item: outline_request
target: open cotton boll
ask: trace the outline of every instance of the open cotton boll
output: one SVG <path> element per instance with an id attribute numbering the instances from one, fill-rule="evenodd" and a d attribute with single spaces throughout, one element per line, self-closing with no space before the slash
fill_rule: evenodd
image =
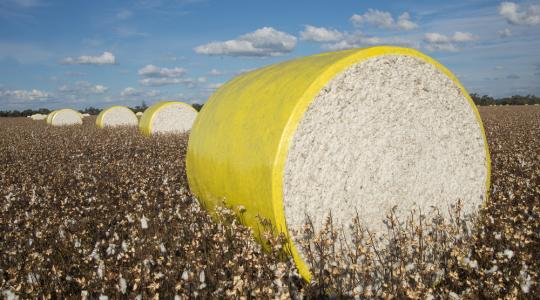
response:
<path id="1" fill-rule="evenodd" d="M 56 111 L 54 115 L 51 117 L 50 125 L 57 126 L 73 125 L 82 124 L 82 120 L 81 115 L 80 113 L 74 110 L 70 109 L 62 109 L 57 111 Z"/>
<path id="2" fill-rule="evenodd" d="M 413 207 L 425 212 L 434 207 L 446 216 L 450 206 L 460 201 L 463 205 L 462 214 L 474 213 L 486 199 L 489 184 L 490 162 L 483 126 L 476 107 L 465 90 L 451 72 L 429 57 L 415 50 L 397 47 L 373 47 L 320 54 L 281 63 L 243 74 L 222 86 L 210 97 L 191 130 L 187 156 L 187 173 L 191 191 L 211 210 L 224 201 L 227 205 L 243 208 L 242 218 L 249 226 L 260 227 L 259 218 L 269 219 L 277 229 L 287 233 L 294 259 L 302 276 L 309 280 L 310 272 L 297 240 L 308 215 L 318 230 L 330 212 L 336 226 L 346 228 L 358 213 L 360 220 L 371 232 L 378 234 L 386 230 L 383 222 L 389 210 L 397 206 L 397 217 L 406 218 Z"/>
<path id="3" fill-rule="evenodd" d="M 159 102 L 149 107 L 144 113 L 140 120 L 139 127 L 140 131 L 145 135 L 149 135 L 157 133 L 178 133 L 185 132 L 190 130 L 197 116 L 197 111 L 189 105 L 181 102 L 170 101 L 168 102 Z"/>
<path id="4" fill-rule="evenodd" d="M 138 126 L 138 120 L 136 116 L 131 109 L 124 106 L 113 106 L 100 112 L 96 120 L 96 125 L 101 128 L 107 127 L 124 126 Z"/>

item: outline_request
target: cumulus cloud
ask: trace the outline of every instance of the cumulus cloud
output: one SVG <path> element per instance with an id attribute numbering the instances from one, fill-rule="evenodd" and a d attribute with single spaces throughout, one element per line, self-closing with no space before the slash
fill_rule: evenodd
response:
<path id="1" fill-rule="evenodd" d="M 49 93 L 41 90 L 35 89 L 30 90 L 0 90 L 0 98 L 5 101 L 10 102 L 14 102 L 18 103 L 23 102 L 29 102 L 34 101 L 47 100 L 53 96 Z"/>
<path id="2" fill-rule="evenodd" d="M 398 37 L 378 37 L 363 35 L 365 34 L 358 32 L 350 34 L 346 34 L 343 39 L 335 43 L 327 43 L 322 46 L 325 49 L 334 51 L 368 46 L 385 44 L 386 45 L 396 45 L 412 47 L 416 47 L 415 43 L 409 39 Z"/>
<path id="3" fill-rule="evenodd" d="M 278 31 L 271 27 L 264 27 L 243 35 L 236 39 L 219 42 L 213 42 L 195 47 L 194 51 L 199 54 L 227 56 L 250 57 L 256 57 L 279 56 L 290 52 L 294 50 L 297 42 L 297 38 L 284 32 Z"/>
<path id="4" fill-rule="evenodd" d="M 411 30 L 417 28 L 418 26 L 417 24 L 411 21 L 410 20 L 410 16 L 408 12 L 406 12 L 399 16 L 397 21 L 396 26 L 398 29 Z"/>
<path id="5" fill-rule="evenodd" d="M 206 78 L 205 77 L 193 78 L 168 78 L 164 77 L 166 78 L 144 78 L 140 80 L 139 81 L 140 84 L 146 86 L 159 86 L 179 84 L 184 84 L 188 86 L 189 87 L 193 87 L 200 83 L 204 83 L 206 82 Z"/>
<path id="6" fill-rule="evenodd" d="M 408 12 L 406 12 L 399 16 L 396 21 L 389 12 L 376 10 L 377 9 L 368 9 L 367 12 L 361 15 L 355 14 L 350 18 L 351 22 L 356 26 L 361 26 L 365 24 L 373 25 L 380 28 L 409 30 L 414 29 L 418 27 L 418 25 L 410 20 L 410 16 Z"/>
<path id="7" fill-rule="evenodd" d="M 446 35 L 438 33 L 426 33 L 424 36 L 425 48 L 429 51 L 457 51 L 460 49 L 454 43 L 463 43 L 472 41 L 476 39 L 471 33 L 465 32 L 461 32 L 457 31 L 452 35 Z"/>
<path id="8" fill-rule="evenodd" d="M 141 90 L 131 87 L 127 87 L 120 93 L 120 97 L 129 98 L 149 97 L 151 98 L 159 96 L 162 92 L 155 90 L 147 91 Z"/>
<path id="9" fill-rule="evenodd" d="M 88 95 L 92 95 L 103 94 L 108 91 L 108 87 L 100 84 L 95 85 L 90 83 L 86 81 L 78 81 L 73 85 L 64 85 L 59 87 L 58 91 L 64 94 L 69 94 L 77 96 Z"/>
<path id="10" fill-rule="evenodd" d="M 163 78 L 169 78 L 178 77 L 186 73 L 186 69 L 178 67 L 172 68 L 161 68 L 151 64 L 149 64 L 142 68 L 138 71 L 138 74 L 144 77 Z"/>
<path id="11" fill-rule="evenodd" d="M 511 30 L 508 28 L 504 28 L 506 29 L 501 30 L 498 32 L 500 37 L 502 38 L 506 38 L 511 36 L 512 34 Z"/>
<path id="12" fill-rule="evenodd" d="M 459 42 L 463 42 L 470 41 L 474 40 L 474 36 L 472 34 L 465 32 L 455 32 L 452 36 L 448 36 L 438 33 L 427 33 L 424 35 L 424 39 L 426 42 L 433 43 L 440 43 Z"/>
<path id="13" fill-rule="evenodd" d="M 121 96 L 123 97 L 132 96 L 138 96 L 143 94 L 143 91 L 135 89 L 136 88 L 131 87 L 127 87 L 121 92 Z"/>
<path id="14" fill-rule="evenodd" d="M 64 65 L 65 64 L 79 64 L 96 65 L 100 65 L 115 64 L 116 62 L 115 56 L 110 52 L 103 52 L 103 54 L 99 56 L 91 56 L 85 55 L 77 57 L 68 57 L 63 60 Z"/>
<path id="15" fill-rule="evenodd" d="M 499 14 L 509 23 L 515 25 L 540 25 L 540 5 L 529 5 L 526 11 L 519 11 L 519 5 L 513 2 L 502 2 L 499 7 Z"/>
<path id="16" fill-rule="evenodd" d="M 431 44 L 427 44 L 425 47 L 427 50 L 433 52 L 438 51 L 442 51 L 455 52 L 459 50 L 459 48 L 453 44 L 451 43 L 442 43 L 440 44 L 435 43 Z"/>
<path id="17" fill-rule="evenodd" d="M 193 87 L 201 83 L 206 83 L 206 77 L 193 78 L 183 77 L 187 72 L 187 70 L 183 68 L 177 67 L 172 68 L 158 67 L 154 65 L 150 64 L 138 70 L 138 75 L 144 78 L 139 80 L 139 84 L 146 86 L 163 86 L 168 85 L 183 84 L 189 87 Z M 129 93 L 130 91 L 123 90 Z"/>
<path id="18" fill-rule="evenodd" d="M 306 25 L 304 29 L 300 34 L 300 39 L 305 41 L 320 42 L 332 42 L 341 40 L 345 36 L 342 32 L 335 30 L 322 27 L 317 27 L 309 25 Z"/>
<path id="19" fill-rule="evenodd" d="M 219 76 L 224 75 L 224 73 L 216 69 L 213 69 L 209 71 L 208 75 L 211 76 Z"/>

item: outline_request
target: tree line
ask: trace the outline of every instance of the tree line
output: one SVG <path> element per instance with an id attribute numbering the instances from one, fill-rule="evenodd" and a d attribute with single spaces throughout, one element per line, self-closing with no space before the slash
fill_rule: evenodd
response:
<path id="1" fill-rule="evenodd" d="M 476 105 L 484 106 L 495 105 L 529 105 L 540 104 L 540 97 L 533 95 L 525 95 L 527 96 L 515 95 L 510 97 L 498 98 L 498 99 L 485 95 L 480 96 L 479 94 L 473 93 L 469 94 Z"/>
<path id="2" fill-rule="evenodd" d="M 486 95 L 480 95 L 476 93 L 469 94 L 470 95 L 475 104 L 480 106 L 499 105 L 529 105 L 540 104 L 540 97 L 533 95 L 528 95 L 524 96 L 520 95 L 515 95 L 510 97 L 496 98 Z M 28 109 L 20 111 L 18 110 L 0 110 L 0 117 L 26 117 L 37 113 L 44 114 L 49 114 L 52 110 L 45 108 L 41 108 L 37 109 Z M 102 109 L 93 107 L 89 107 L 79 111 L 82 113 L 87 113 L 91 115 L 96 115 L 100 113 Z M 144 112 L 148 107 L 144 101 L 142 104 L 129 108 L 136 112 Z M 191 105 L 198 111 L 202 110 L 203 104 L 196 103 Z"/>

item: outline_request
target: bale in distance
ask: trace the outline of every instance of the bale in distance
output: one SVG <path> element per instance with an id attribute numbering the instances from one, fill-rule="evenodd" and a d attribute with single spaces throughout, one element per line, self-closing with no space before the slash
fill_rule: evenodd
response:
<path id="1" fill-rule="evenodd" d="M 138 117 L 142 117 L 143 113 L 144 112 L 137 112 L 136 115 Z"/>
<path id="2" fill-rule="evenodd" d="M 123 106 L 112 106 L 112 107 L 102 110 L 98 116 L 96 120 L 96 125 L 100 128 L 120 126 L 138 126 L 138 120 L 136 116 L 130 108 Z"/>
<path id="3" fill-rule="evenodd" d="M 38 113 L 39 114 L 34 114 L 28 117 L 31 118 L 33 120 L 43 120 L 47 118 L 47 115 Z"/>
<path id="4" fill-rule="evenodd" d="M 306 215 L 310 216 L 317 231 L 330 211 L 337 226 L 347 225 L 357 214 L 372 233 L 383 232 L 385 214 L 394 206 L 398 206 L 397 216 L 404 218 L 412 206 L 427 211 L 434 205 L 446 216 L 450 205 L 462 200 L 464 214 L 474 212 L 486 201 L 490 175 L 489 153 L 481 119 L 470 96 L 452 73 L 433 59 L 413 49 L 384 46 L 319 54 L 273 65 L 238 76 L 218 89 L 208 100 L 192 128 L 187 153 L 187 175 L 191 191 L 211 210 L 224 201 L 227 205 L 244 208 L 242 218 L 247 224 L 256 228 L 260 225 L 257 216 L 270 220 L 276 228 L 288 235 L 292 254 L 302 276 L 309 280 L 310 272 L 297 241 Z"/>
<path id="5" fill-rule="evenodd" d="M 83 123 L 82 120 L 81 114 L 79 112 L 72 109 L 60 109 L 62 110 L 57 110 L 51 118 L 50 123 L 50 125 L 55 126 L 78 125 Z"/>
<path id="6" fill-rule="evenodd" d="M 158 102 L 146 109 L 139 122 L 139 128 L 142 133 L 146 135 L 149 135 L 157 133 L 178 133 L 185 132 L 190 130 L 197 116 L 197 111 L 192 106 L 182 102 L 174 101 L 167 101 L 165 102 Z"/>
<path id="7" fill-rule="evenodd" d="M 81 116 L 83 118 L 92 116 L 88 113 L 82 113 Z"/>

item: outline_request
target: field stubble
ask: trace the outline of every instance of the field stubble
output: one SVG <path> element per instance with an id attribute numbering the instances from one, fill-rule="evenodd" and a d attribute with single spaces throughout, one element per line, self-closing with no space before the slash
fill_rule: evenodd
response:
<path id="1" fill-rule="evenodd" d="M 480 109 L 485 125 L 492 158 L 491 200 L 477 216 L 461 216 L 459 207 L 453 207 L 453 219 L 443 221 L 436 211 L 411 213 L 407 220 L 397 220 L 391 210 L 387 218 L 388 234 L 377 238 L 365 230 L 361 220 L 352 220 L 353 239 L 338 247 L 333 246 L 343 237 L 341 228 L 332 223 L 330 215 L 321 232 L 315 232 L 309 222 L 304 226 L 302 246 L 313 269 L 312 283 L 306 284 L 300 279 L 292 261 L 285 256 L 287 250 L 284 235 L 272 235 L 271 226 L 262 226 L 267 252 L 253 239 L 251 230 L 243 226 L 232 209 L 218 210 L 216 223 L 189 193 L 184 170 L 184 159 L 187 143 L 187 135 L 142 137 L 135 128 L 98 130 L 93 124 L 95 118 L 86 118 L 83 126 L 52 128 L 42 122 L 25 119 L 0 119 L 0 290 L 4 297 L 16 295 L 26 298 L 47 297 L 129 298 L 180 297 L 275 298 L 337 296 L 365 298 L 482 298 L 532 298 L 540 293 L 540 107 L 484 107 Z"/>

